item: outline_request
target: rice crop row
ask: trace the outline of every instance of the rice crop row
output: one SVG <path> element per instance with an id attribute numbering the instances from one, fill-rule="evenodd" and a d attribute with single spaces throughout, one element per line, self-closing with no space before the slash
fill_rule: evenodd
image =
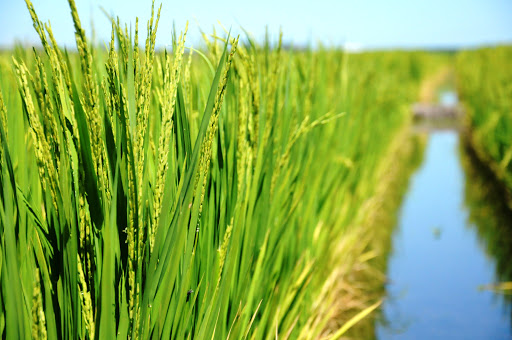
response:
<path id="1" fill-rule="evenodd" d="M 351 298 L 346 285 L 353 281 L 353 272 L 376 254 L 370 247 L 375 233 L 365 221 L 368 200 L 377 192 L 378 170 L 392 156 L 388 147 L 409 120 L 409 104 L 415 100 L 427 57 L 420 53 L 369 53 L 351 55 L 335 49 L 296 51 L 282 49 L 280 39 L 274 47 L 224 35 L 205 36 L 205 47 L 200 50 L 186 49 L 186 31 L 173 33 L 172 50 L 154 51 L 160 11 L 153 9 L 145 42 L 138 35 L 138 22 L 133 33 L 113 19 L 111 43 L 105 48 L 93 46 L 86 37 L 73 1 L 69 1 L 76 33 L 77 52 L 59 49 L 49 25 L 40 22 L 30 0 L 25 0 L 43 49 L 17 49 L 0 57 L 0 189 L 0 336 L 10 339 L 114 339 L 218 339 L 317 338 L 323 336 L 338 338 L 358 319 L 372 310 L 370 303 Z"/>
<path id="2" fill-rule="evenodd" d="M 477 50 L 461 52 L 457 54 L 456 62 L 457 84 L 458 90 L 465 107 L 468 128 L 471 132 L 471 141 L 479 157 L 483 159 L 493 170 L 500 180 L 504 182 L 510 194 L 512 187 L 512 103 L 510 99 L 512 95 L 512 46 L 501 46 L 492 48 L 485 48 Z"/>

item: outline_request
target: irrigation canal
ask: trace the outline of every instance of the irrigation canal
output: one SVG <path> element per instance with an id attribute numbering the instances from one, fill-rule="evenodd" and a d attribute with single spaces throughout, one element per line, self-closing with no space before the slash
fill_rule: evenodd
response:
<path id="1" fill-rule="evenodd" d="M 511 296 L 481 287 L 495 282 L 512 281 L 512 216 L 500 197 L 496 197 L 498 189 L 490 176 L 478 166 L 478 162 L 464 146 L 464 139 L 457 129 L 445 128 L 429 131 L 423 162 L 411 179 L 399 213 L 398 222 L 392 237 L 392 253 L 388 256 L 386 290 L 387 296 L 381 310 L 381 317 L 376 326 L 376 336 L 378 340 L 393 339 L 512 339 Z M 456 105 L 456 95 L 452 92 L 446 92 L 440 97 L 442 102 Z"/>

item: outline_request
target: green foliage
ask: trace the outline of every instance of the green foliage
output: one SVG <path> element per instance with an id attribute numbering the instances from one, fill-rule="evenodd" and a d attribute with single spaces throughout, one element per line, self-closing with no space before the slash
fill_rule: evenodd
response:
<path id="1" fill-rule="evenodd" d="M 341 268 L 346 276 L 368 250 L 372 233 L 358 222 L 365 213 L 364 204 L 375 192 L 379 168 L 395 135 L 409 120 L 408 106 L 416 97 L 425 56 L 420 53 L 367 53 L 353 56 L 334 49 L 297 52 L 257 45 L 249 40 L 244 44 L 228 37 L 207 40 L 203 51 L 184 53 L 185 33 L 174 36 L 172 52 L 155 53 L 155 39 L 160 11 L 152 12 L 144 50 L 139 48 L 137 24 L 133 35 L 113 20 L 112 39 L 106 51 L 90 45 L 80 24 L 73 0 L 69 0 L 77 37 L 77 54 L 58 49 L 49 26 L 41 24 L 30 1 L 26 0 L 44 51 L 17 49 L 13 56 L 0 57 L 1 120 L 0 267 L 0 334 L 10 339 L 47 338 L 85 339 L 89 338 L 260 339 L 275 337 L 310 338 L 337 333 L 330 320 L 339 313 L 333 309 L 338 297 L 328 293 L 338 282 L 333 268 Z"/>

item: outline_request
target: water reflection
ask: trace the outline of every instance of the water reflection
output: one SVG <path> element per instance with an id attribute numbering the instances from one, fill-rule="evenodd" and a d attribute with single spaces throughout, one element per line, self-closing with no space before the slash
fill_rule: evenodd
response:
<path id="1" fill-rule="evenodd" d="M 446 90 L 439 93 L 439 103 L 444 106 L 452 107 L 456 107 L 458 103 L 458 97 L 456 92 L 448 90 Z"/>
<path id="2" fill-rule="evenodd" d="M 412 179 L 412 184 L 406 196 L 399 214 L 399 221 L 393 236 L 393 250 L 388 260 L 388 272 L 389 282 L 386 286 L 388 297 L 382 308 L 383 322 L 377 323 L 376 332 L 378 339 L 510 339 L 511 335 L 510 311 L 505 308 L 504 298 L 489 291 L 480 291 L 478 286 L 496 281 L 496 273 L 505 273 L 503 278 L 510 277 L 510 245 L 501 238 L 511 239 L 509 234 L 496 235 L 504 225 L 498 220 L 511 221 L 509 216 L 498 217 L 496 222 L 488 222 L 500 213 L 492 210 L 493 202 L 487 200 L 489 192 L 482 191 L 487 185 L 484 178 L 476 176 L 471 161 L 461 160 L 459 153 L 459 135 L 454 131 L 437 131 L 430 134 L 424 162 Z"/>
<path id="3" fill-rule="evenodd" d="M 503 187 L 496 181 L 493 175 L 477 158 L 467 143 L 462 143 L 460 149 L 461 161 L 466 175 L 466 179 L 464 191 L 465 203 L 469 211 L 469 219 L 470 225 L 477 231 L 481 245 L 485 250 L 485 252 L 495 260 L 496 269 L 495 276 L 493 283 L 500 282 L 512 281 L 512 212 L 505 202 L 504 198 L 505 194 Z M 512 294 L 504 295 L 501 297 L 504 299 L 506 311 L 511 317 L 512 323 Z"/>

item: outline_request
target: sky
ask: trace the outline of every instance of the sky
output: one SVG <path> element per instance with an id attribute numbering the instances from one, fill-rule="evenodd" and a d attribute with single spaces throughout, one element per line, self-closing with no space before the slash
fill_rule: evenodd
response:
<path id="1" fill-rule="evenodd" d="M 222 31 L 221 25 L 236 34 L 243 33 L 241 26 L 261 42 L 267 28 L 272 38 L 276 39 L 282 29 L 285 42 L 298 46 L 316 45 L 320 43 L 330 46 L 345 46 L 353 49 L 428 48 L 467 48 L 504 43 L 512 43 L 512 0 L 433 0 L 429 1 L 405 0 L 372 1 L 320 0 L 314 1 L 292 0 L 263 0 L 252 2 L 230 0 L 200 1 L 178 1 L 162 0 L 162 13 L 157 38 L 157 47 L 170 45 L 173 23 L 179 32 L 189 20 L 189 31 L 187 37 L 187 45 L 198 46 L 201 41 L 199 28 L 210 34 L 214 25 Z M 151 0 L 75 0 L 82 23 L 89 37 L 92 33 L 91 22 L 98 42 L 110 40 L 111 26 L 101 7 L 111 14 L 120 17 L 121 22 L 134 25 L 135 17 L 139 17 L 140 34 L 145 37 L 145 27 L 151 11 Z M 29 46 L 38 45 L 39 39 L 33 28 L 24 0 L 0 0 L 0 47 L 11 47 L 16 41 Z M 50 21 L 58 43 L 71 48 L 75 46 L 73 25 L 67 0 L 32 0 L 40 20 L 44 22 Z"/>

